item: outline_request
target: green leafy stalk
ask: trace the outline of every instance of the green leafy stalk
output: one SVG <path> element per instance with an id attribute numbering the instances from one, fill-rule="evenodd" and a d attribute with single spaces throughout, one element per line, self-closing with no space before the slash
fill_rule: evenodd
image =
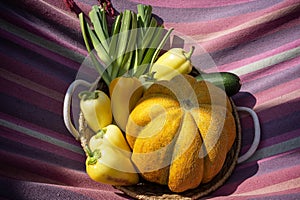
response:
<path id="1" fill-rule="evenodd" d="M 98 73 L 102 75 L 102 79 L 104 80 L 107 85 L 109 85 L 111 81 L 110 77 L 106 72 L 104 68 L 101 64 L 97 59 L 95 55 L 93 54 L 92 49 L 89 43 L 89 39 L 90 39 L 89 35 L 89 31 L 87 31 L 89 27 L 88 28 L 88 23 L 85 21 L 83 13 L 80 13 L 79 16 L 81 29 L 84 41 L 88 52 L 95 67 L 95 68 L 98 72 Z"/>
<path id="2" fill-rule="evenodd" d="M 148 27 L 150 27 L 150 23 L 152 12 L 152 7 L 148 5 L 138 4 L 137 7 L 138 12 L 137 15 L 137 19 L 139 30 L 138 38 L 137 42 L 138 46 L 138 64 L 140 64 L 142 60 L 144 53 L 145 49 L 143 48 L 146 46 L 144 40 L 148 38 L 144 35 L 146 35 Z M 148 34 L 149 36 L 149 31 Z"/>
<path id="3" fill-rule="evenodd" d="M 102 21 L 106 21 L 106 18 L 101 18 L 104 16 L 100 13 L 101 11 L 98 6 L 93 6 L 91 11 L 89 13 L 90 18 L 97 36 L 97 37 L 103 46 L 103 47 L 107 52 L 109 47 L 107 39 L 108 39 L 108 36 L 106 32 L 107 30 L 107 25 L 104 24 L 107 24 Z"/>
<path id="4" fill-rule="evenodd" d="M 148 69 L 149 72 L 154 62 L 157 58 L 161 50 L 166 43 L 173 29 L 169 29 L 162 39 L 161 38 L 162 35 L 159 34 L 159 32 L 163 32 L 163 29 L 157 29 L 157 37 L 154 38 L 151 45 L 147 52 L 146 55 L 143 56 L 143 59 L 139 66 L 133 71 L 135 71 L 134 76 L 138 77 L 145 73 L 147 69 Z"/>
<path id="5" fill-rule="evenodd" d="M 121 76 L 129 70 L 132 66 L 132 61 L 134 54 L 134 52 L 136 45 L 135 46 L 137 39 L 137 15 L 133 12 L 131 12 L 132 16 L 131 26 L 130 28 L 129 35 L 129 39 L 127 45 L 126 51 L 121 65 L 121 69 L 118 74 L 118 76 Z"/>
<path id="6" fill-rule="evenodd" d="M 91 39 L 93 45 L 100 59 L 108 66 L 110 65 L 112 61 L 111 60 L 110 56 L 109 56 L 107 51 L 106 50 L 103 46 L 103 45 L 99 40 L 91 28 L 87 26 L 87 29 Z"/>
<path id="7" fill-rule="evenodd" d="M 161 50 L 166 43 L 166 42 L 168 39 L 171 33 L 174 29 L 173 28 L 169 29 L 164 37 L 155 51 L 150 63 L 150 70 L 154 62 L 157 58 Z"/>
<path id="8" fill-rule="evenodd" d="M 112 70 L 112 77 L 117 77 L 119 69 L 121 66 L 124 54 L 126 50 L 127 45 L 130 31 L 131 19 L 131 11 L 129 10 L 125 10 L 123 13 L 122 23 L 121 24 L 117 47 L 117 58 L 116 65 L 119 67 Z"/>
<path id="9" fill-rule="evenodd" d="M 84 18 L 84 17 L 83 13 L 80 13 L 79 16 L 81 30 L 84 41 L 86 47 L 88 52 L 91 52 L 91 49 L 88 36 L 87 35 L 87 31 L 85 30 L 87 30 L 86 26 L 87 24 Z"/>
<path id="10" fill-rule="evenodd" d="M 150 21 L 152 17 L 151 14 L 152 16 L 152 7 L 150 5 L 138 4 L 137 6 L 138 14 L 140 25 L 140 27 L 149 27 Z"/>
<path id="11" fill-rule="evenodd" d="M 157 22 L 156 19 L 152 18 L 151 21 L 151 22 L 145 31 L 144 39 L 146 40 L 143 40 L 143 49 L 147 47 L 148 47 L 149 43 L 151 42 L 152 38 L 154 35 L 155 30 L 157 26 Z"/>
<path id="12" fill-rule="evenodd" d="M 153 38 L 150 39 L 152 39 L 148 45 L 148 47 L 144 49 L 139 49 L 138 53 L 140 54 L 138 57 L 138 64 L 133 66 L 133 72 L 134 76 L 138 77 L 143 74 L 144 74 L 147 69 L 156 49 L 161 41 L 162 37 L 162 34 L 164 30 L 163 28 L 150 28 L 155 31 L 153 34 Z M 141 55 L 142 54 L 144 55 Z"/>
<path id="13" fill-rule="evenodd" d="M 106 9 L 102 8 L 99 10 L 100 14 L 100 18 L 103 20 L 101 21 L 102 23 L 103 30 L 105 37 L 108 41 L 109 42 L 110 37 L 109 39 L 110 34 L 109 36 L 108 24 L 107 23 L 105 10 Z"/>
<path id="14" fill-rule="evenodd" d="M 164 29 L 162 28 L 156 28 L 156 30 L 154 34 L 154 36 L 149 47 L 143 57 L 143 61 L 142 59 L 141 64 L 145 64 L 150 63 L 155 51 L 159 46 L 159 45 L 163 38 L 163 33 Z"/>
<path id="15" fill-rule="evenodd" d="M 155 32 L 157 27 L 157 22 L 153 17 L 150 24 L 145 30 L 144 35 L 142 39 L 142 42 L 139 54 L 140 55 L 139 60 L 140 65 L 142 61 L 144 56 L 145 52 L 148 49 L 149 45 L 155 36 Z"/>
<path id="16" fill-rule="evenodd" d="M 113 24 L 111 33 L 111 37 L 110 41 L 108 54 L 109 54 L 113 62 L 112 64 L 108 69 L 108 73 L 111 77 L 112 75 L 113 68 L 118 67 L 117 65 L 116 67 L 117 49 L 118 37 L 119 35 L 123 13 L 120 13 L 116 18 Z"/>
<path id="17" fill-rule="evenodd" d="M 135 72 L 133 71 L 138 67 L 139 63 L 139 59 L 138 61 L 139 55 L 138 44 L 136 43 L 135 45 L 134 58 L 132 66 L 133 70 L 132 69 L 131 74 L 132 76 Z"/>

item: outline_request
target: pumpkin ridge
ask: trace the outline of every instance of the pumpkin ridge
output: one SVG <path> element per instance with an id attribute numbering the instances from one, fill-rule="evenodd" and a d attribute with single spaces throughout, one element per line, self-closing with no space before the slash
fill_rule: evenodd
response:
<path id="1" fill-rule="evenodd" d="M 178 102 L 174 99 L 164 95 L 156 95 L 152 94 L 146 98 L 145 96 L 139 101 L 129 116 L 128 122 L 126 128 L 126 138 L 131 148 L 133 148 L 133 144 L 135 140 L 135 138 L 139 136 L 135 134 L 132 133 L 140 133 L 140 131 L 138 131 L 142 129 L 149 123 L 150 123 L 153 117 L 161 114 L 166 112 L 167 109 L 176 108 L 178 107 Z"/>
<path id="2" fill-rule="evenodd" d="M 174 142 L 174 138 L 177 137 L 177 132 L 180 122 L 182 115 L 182 110 L 179 108 L 168 110 L 166 120 L 166 124 L 162 127 L 160 131 L 155 134 L 151 133 L 151 126 L 155 126 L 155 123 L 160 120 L 158 116 L 153 121 L 149 123 L 150 125 L 141 131 L 142 133 L 138 135 L 134 143 L 133 148 L 132 160 L 137 167 L 143 177 L 147 180 L 161 184 L 167 184 L 167 179 L 169 172 L 169 166 L 171 161 L 171 157 L 173 150 Z M 146 137 L 149 132 L 150 137 Z"/>
<path id="3" fill-rule="evenodd" d="M 178 107 L 179 103 L 178 99 L 174 97 L 167 94 L 161 93 L 155 94 L 149 93 L 151 94 L 144 95 L 141 99 L 137 104 L 137 105 L 142 102 L 147 100 L 150 101 L 156 100 L 157 101 L 156 99 L 158 99 L 161 101 L 157 104 L 161 104 L 160 105 L 162 104 L 164 105 L 167 107 L 165 108 Z M 163 104 L 165 100 L 166 102 L 167 100 L 169 101 L 173 101 L 173 104 L 169 105 L 165 104 Z"/>
<path id="4" fill-rule="evenodd" d="M 228 136 L 224 127 L 226 122 L 225 117 L 229 111 L 226 108 L 218 105 L 214 105 L 214 107 L 207 105 L 208 106 L 203 106 L 198 109 L 196 109 L 192 116 L 195 118 L 198 127 L 202 136 L 204 145 L 203 149 L 204 163 L 204 169 L 205 173 L 202 182 L 204 183 L 208 182 L 219 172 L 223 165 L 225 161 L 228 150 Z M 200 115 L 196 113 L 201 113 L 201 117 Z"/>
<path id="5" fill-rule="evenodd" d="M 201 183 L 203 175 L 203 158 L 199 157 L 200 152 L 201 154 L 202 143 L 202 139 L 196 124 L 190 111 L 185 111 L 181 119 L 181 123 L 180 127 L 177 132 L 177 137 L 175 143 L 169 172 L 168 185 L 171 191 L 180 192 L 197 187 Z"/>

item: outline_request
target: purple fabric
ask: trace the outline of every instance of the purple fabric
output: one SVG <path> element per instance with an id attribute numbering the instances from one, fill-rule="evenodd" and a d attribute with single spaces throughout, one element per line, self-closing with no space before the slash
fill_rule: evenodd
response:
<path id="1" fill-rule="evenodd" d="M 213 70 L 234 72 L 240 76 L 242 81 L 241 91 L 232 98 L 236 105 L 250 107 L 257 113 L 260 120 L 262 133 L 261 142 L 255 154 L 247 161 L 237 165 L 232 175 L 224 185 L 203 199 L 300 199 L 300 53 L 300 2 L 296 0 L 213 1 L 195 0 L 155 1 L 137 0 L 111 0 L 112 5 L 118 13 L 126 9 L 136 10 L 137 3 L 151 4 L 155 15 L 162 19 L 166 28 L 174 27 L 177 32 L 189 36 L 206 51 L 216 66 Z M 63 0 L 35 0 L 17 1 L 13 0 L 0 2 L 0 56 L 1 64 L 0 82 L 1 86 L 0 139 L 0 199 L 132 199 L 111 186 L 92 181 L 85 172 L 85 155 L 80 145 L 67 130 L 64 124 L 62 112 L 65 93 L 71 83 L 75 80 L 79 70 L 87 55 L 80 29 L 79 21 L 75 13 L 68 8 Z M 253 120 L 246 114 L 241 114 L 242 134 L 242 154 L 250 147 L 253 137 Z M 74 0 L 78 7 L 88 14 L 92 6 L 100 3 L 95 0 Z"/>

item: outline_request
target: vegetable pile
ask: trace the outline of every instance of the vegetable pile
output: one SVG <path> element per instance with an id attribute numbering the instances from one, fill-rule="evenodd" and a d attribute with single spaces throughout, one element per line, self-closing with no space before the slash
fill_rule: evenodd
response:
<path id="1" fill-rule="evenodd" d="M 222 168 L 225 158 L 235 139 L 235 124 L 232 114 L 232 110 L 228 97 L 237 93 L 241 86 L 239 77 L 230 73 L 214 74 L 198 73 L 196 77 L 190 75 L 193 69 L 191 60 L 195 47 L 191 47 L 188 52 L 181 48 L 172 48 L 165 52 L 162 51 L 173 29 L 166 30 L 153 16 L 151 6 L 139 4 L 136 12 L 129 10 L 125 10 L 116 16 L 111 26 L 108 24 L 105 8 L 96 5 L 92 7 L 88 17 L 81 13 L 79 15 L 82 34 L 87 50 L 101 79 L 109 88 L 109 92 L 105 93 L 99 88 L 94 91 L 84 91 L 79 94 L 81 110 L 89 128 L 95 133 L 83 147 L 87 155 L 86 164 L 86 170 L 91 179 L 102 183 L 114 185 L 133 185 L 138 183 L 141 177 L 148 181 L 169 186 L 170 191 L 181 192 L 197 187 L 202 183 L 210 181 Z M 148 153 L 153 155 L 142 158 L 138 156 L 142 153 Z M 159 149 L 164 149 L 157 155 L 150 153 Z M 167 165 L 159 165 L 162 161 L 167 161 Z M 216 127 L 213 131 L 209 129 L 210 125 Z M 154 166 L 159 166 L 159 169 L 149 169 Z M 204 157 L 197 157 L 200 153 Z"/>

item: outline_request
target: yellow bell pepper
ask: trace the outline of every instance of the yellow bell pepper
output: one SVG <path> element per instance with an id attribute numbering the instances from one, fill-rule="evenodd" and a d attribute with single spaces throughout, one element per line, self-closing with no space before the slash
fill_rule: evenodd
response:
<path id="1" fill-rule="evenodd" d="M 129 156 L 127 156 L 121 151 L 108 144 L 101 144 L 101 147 L 92 152 L 87 146 L 84 150 L 87 152 L 88 156 L 86 160 L 86 171 L 90 178 L 97 182 L 118 186 L 116 185 L 133 185 L 139 183 L 139 178 L 135 168 L 132 163 Z"/>
<path id="2" fill-rule="evenodd" d="M 87 121 L 88 126 L 95 132 L 112 123 L 112 113 L 111 108 L 110 106 L 111 102 L 108 96 L 103 92 L 99 90 L 96 90 L 92 92 L 86 91 L 84 91 L 79 94 L 80 102 L 80 108 L 86 121 Z"/>
<path id="3" fill-rule="evenodd" d="M 143 86 L 139 79 L 135 77 L 129 77 L 121 76 L 123 77 L 118 77 L 112 80 L 112 81 L 109 86 L 109 90 L 111 99 L 111 107 L 114 120 L 118 126 L 122 131 L 125 131 L 129 115 L 131 111 L 134 107 L 143 94 L 144 90 Z"/>
<path id="4" fill-rule="evenodd" d="M 131 151 L 123 135 L 123 134 L 119 128 L 119 127 L 113 124 L 111 124 L 101 129 L 96 135 L 92 136 L 89 142 L 89 146 L 92 151 L 93 151 L 101 147 L 102 144 L 108 144 L 116 148 L 126 152 L 130 152 L 131 154 Z"/>
<path id="5" fill-rule="evenodd" d="M 173 48 L 168 51 L 159 57 L 155 63 L 153 65 L 150 70 L 150 74 L 154 73 L 154 78 L 157 80 L 169 80 L 176 76 L 176 75 L 183 74 L 187 74 L 191 72 L 192 68 L 192 64 L 190 58 L 194 51 L 194 46 L 192 46 L 190 51 L 185 53 L 184 49 L 180 48 Z"/>
<path id="6" fill-rule="evenodd" d="M 107 184 L 116 185 L 132 185 L 138 183 L 139 177 L 134 166 L 131 161 L 131 157 L 132 153 L 129 146 L 126 141 L 120 129 L 115 124 L 110 124 L 99 131 L 96 135 L 92 136 L 89 142 L 89 145 L 84 148 L 84 149 L 88 156 L 86 160 L 86 170 L 91 179 L 95 181 Z"/>

